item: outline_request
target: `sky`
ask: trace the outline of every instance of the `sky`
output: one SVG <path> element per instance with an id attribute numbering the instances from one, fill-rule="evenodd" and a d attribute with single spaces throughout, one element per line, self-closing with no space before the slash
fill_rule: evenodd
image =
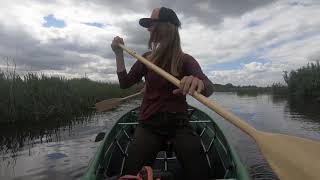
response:
<path id="1" fill-rule="evenodd" d="M 139 26 L 138 22 L 140 18 L 149 17 L 153 8 L 165 6 L 174 10 L 177 14 L 182 24 L 180 32 L 182 47 L 183 51 L 191 55 L 198 61 L 206 75 L 215 83 L 223 84 L 268 86 L 277 82 L 284 83 L 282 76 L 283 72 L 294 70 L 313 61 L 320 60 L 320 0 L 314 0 L 200 0 L 164 0 L 160 1 L 134 0 L 126 1 L 114 0 L 2 0 L 0 8 L 0 71 L 15 67 L 15 72 L 22 73 L 33 72 L 56 76 L 57 75 L 69 78 L 87 77 L 96 81 L 102 81 L 117 82 L 115 56 L 110 47 L 112 39 L 116 36 L 120 36 L 124 38 L 126 46 L 141 54 L 147 51 L 147 45 L 149 34 L 147 30 Z M 136 60 L 126 55 L 125 58 L 127 71 Z"/>

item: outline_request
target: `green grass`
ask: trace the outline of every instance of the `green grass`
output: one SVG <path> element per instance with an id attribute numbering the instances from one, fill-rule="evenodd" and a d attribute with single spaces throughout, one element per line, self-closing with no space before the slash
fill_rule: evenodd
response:
<path id="1" fill-rule="evenodd" d="M 0 72 L 0 122 L 22 122 L 57 121 L 61 121 L 86 114 L 93 110 L 89 107 L 93 107 L 96 102 L 115 97 L 123 97 L 129 95 L 138 91 L 142 88 L 142 84 L 134 86 L 131 88 L 125 90 L 119 89 L 119 84 L 102 82 L 96 82 L 86 78 L 74 79 L 67 79 L 63 77 L 53 77 L 31 73 L 29 73 L 23 76 L 18 75 L 14 72 Z"/>

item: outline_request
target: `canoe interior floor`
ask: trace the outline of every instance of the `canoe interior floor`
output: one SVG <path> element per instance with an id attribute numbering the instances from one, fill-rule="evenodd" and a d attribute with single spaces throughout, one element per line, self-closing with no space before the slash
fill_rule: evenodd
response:
<path id="1" fill-rule="evenodd" d="M 189 111 L 190 113 L 191 121 L 190 122 L 196 133 L 200 136 L 203 150 L 206 154 L 207 161 L 210 168 L 210 175 L 211 179 L 231 179 L 236 177 L 236 165 L 231 156 L 230 148 L 222 132 L 214 122 L 210 120 L 211 118 L 200 111 L 191 108 Z M 110 147 L 105 154 L 99 170 L 97 171 L 98 179 L 105 179 L 112 180 L 121 174 L 126 160 L 128 148 L 133 139 L 132 139 L 135 129 L 139 123 L 136 122 L 138 111 L 134 110 L 127 114 L 127 116 L 123 117 L 123 121 L 120 121 L 114 129 L 112 139 L 107 147 Z M 161 180 L 180 180 L 184 179 L 181 166 L 170 146 L 164 144 L 156 159 L 152 165 L 155 174 L 161 174 Z"/>
<path id="2" fill-rule="evenodd" d="M 152 166 L 153 170 L 154 170 L 154 174 L 161 176 L 161 180 L 180 180 L 184 179 L 181 166 L 175 155 L 175 153 L 170 150 L 169 146 L 165 145 L 164 145 L 162 149 L 164 150 L 159 152 L 157 157 Z M 107 180 L 113 180 L 109 177 L 113 177 L 118 176 L 121 172 L 118 170 L 122 169 L 123 165 L 125 162 L 122 151 L 126 151 L 128 146 L 130 145 L 130 141 L 126 138 L 118 138 L 118 146 L 114 146 L 112 157 L 110 160 L 109 166 L 107 167 L 107 171 L 104 172 L 106 176 L 105 176 Z M 217 178 L 221 179 L 225 173 L 225 169 L 221 168 L 221 164 L 219 156 L 211 156 L 210 161 L 215 163 L 215 166 L 211 168 L 211 178 Z M 131 138 L 135 130 L 130 128 L 125 131 Z M 211 155 L 217 154 L 215 148 L 211 148 Z M 204 134 L 202 139 L 205 144 L 209 144 L 206 139 Z M 200 134 L 201 132 L 201 128 L 197 133 Z"/>

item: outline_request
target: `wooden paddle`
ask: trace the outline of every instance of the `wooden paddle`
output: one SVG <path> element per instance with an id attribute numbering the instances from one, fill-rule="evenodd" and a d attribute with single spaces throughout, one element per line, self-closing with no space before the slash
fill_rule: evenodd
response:
<path id="1" fill-rule="evenodd" d="M 225 110 L 215 103 L 196 91 L 192 96 L 212 110 L 239 128 L 253 138 L 258 144 L 263 155 L 280 179 L 287 180 L 302 180 L 306 179 L 311 180 L 320 180 L 320 143 L 315 141 L 287 135 L 272 133 L 270 133 L 259 131 L 235 115 Z M 170 74 L 166 72 L 135 52 L 127 48 L 123 44 L 118 45 L 125 51 L 136 58 L 148 67 L 178 87 L 179 87 L 180 81 Z"/>
<path id="2" fill-rule="evenodd" d="M 95 104 L 95 107 L 98 112 L 101 112 L 110 110 L 115 108 L 121 104 L 125 101 L 140 95 L 144 92 L 141 89 L 141 91 L 132 95 L 122 98 L 114 98 L 102 101 Z"/>

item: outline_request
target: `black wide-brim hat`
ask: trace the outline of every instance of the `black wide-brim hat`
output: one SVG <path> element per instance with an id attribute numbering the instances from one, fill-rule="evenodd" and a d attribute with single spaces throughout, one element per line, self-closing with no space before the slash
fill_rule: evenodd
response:
<path id="1" fill-rule="evenodd" d="M 152 26 L 154 22 L 168 22 L 173 24 L 180 28 L 181 25 L 180 20 L 178 18 L 176 14 L 172 9 L 164 7 L 161 7 L 159 12 L 159 16 L 158 19 L 146 18 L 142 18 L 139 20 L 139 24 L 143 27 L 148 28 Z"/>

